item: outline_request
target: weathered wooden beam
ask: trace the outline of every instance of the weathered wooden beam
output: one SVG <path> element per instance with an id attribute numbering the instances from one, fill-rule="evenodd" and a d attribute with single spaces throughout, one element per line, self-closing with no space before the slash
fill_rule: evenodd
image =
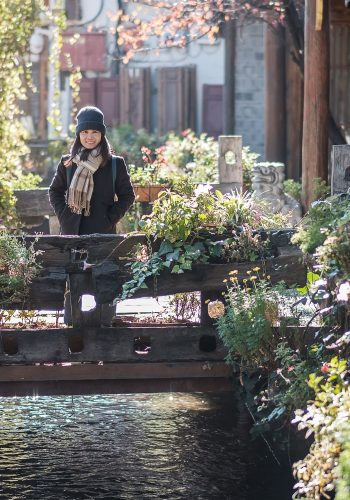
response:
<path id="1" fill-rule="evenodd" d="M 73 262 L 82 262 L 86 260 L 90 263 L 94 263 L 99 262 L 105 259 L 112 261 L 128 257 L 131 251 L 139 244 L 146 244 L 146 239 L 145 235 L 136 233 L 128 235 L 109 235 L 97 234 L 82 236 L 64 236 L 50 235 L 26 236 L 25 241 L 27 245 L 33 244 L 35 249 L 42 252 L 38 257 L 38 261 L 44 266 L 67 266 Z"/>
<path id="2" fill-rule="evenodd" d="M 229 272 L 235 269 L 238 273 L 238 279 L 247 278 L 247 271 L 260 266 L 261 272 L 270 275 L 272 284 L 283 280 L 287 286 L 297 285 L 302 286 L 306 279 L 306 268 L 301 259 L 302 255 L 300 251 L 293 247 L 279 248 L 280 256 L 262 261 L 222 264 L 194 264 L 193 269 L 182 274 L 173 274 L 169 272 L 162 272 L 155 281 L 152 277 L 146 281 L 148 287 L 136 291 L 134 297 L 144 297 L 168 295 L 183 292 L 201 291 L 208 292 L 225 290 L 226 286 L 223 280 L 228 278 Z M 121 292 L 123 283 L 129 280 L 131 276 L 129 270 L 111 262 L 106 262 L 100 265 L 85 271 L 85 273 L 92 273 L 92 285 L 81 284 L 79 294 L 92 293 L 95 297 L 97 304 L 112 302 Z M 28 309 L 42 309 L 53 310 L 62 309 L 66 277 L 64 273 L 47 274 L 34 279 L 30 287 L 29 300 L 21 304 L 14 305 L 8 304 L 5 308 Z"/>
<path id="3" fill-rule="evenodd" d="M 330 5 L 330 20 L 331 24 L 337 24 L 346 26 L 350 26 L 350 9 L 346 7 L 345 0 L 331 0 Z"/>
<path id="4" fill-rule="evenodd" d="M 306 276 L 306 268 L 301 259 L 301 252 L 296 249 L 287 251 L 278 257 L 262 261 L 222 264 L 194 264 L 192 270 L 181 274 L 173 274 L 169 272 L 164 272 L 155 279 L 151 278 L 145 281 L 149 288 L 144 288 L 135 292 L 135 297 L 144 297 L 168 295 L 183 292 L 201 291 L 208 292 L 225 290 L 226 286 L 223 280 L 228 279 L 229 271 L 238 270 L 237 278 L 241 280 L 247 277 L 247 272 L 256 266 L 261 268 L 260 274 L 264 273 L 270 276 L 272 284 L 283 280 L 288 286 L 305 284 Z M 118 295 L 127 276 L 119 271 L 113 273 L 111 268 L 109 273 L 100 281 L 98 277 L 98 270 L 96 270 L 95 280 L 96 286 L 96 302 L 110 301 Z"/>
<path id="5" fill-rule="evenodd" d="M 0 382 L 0 396 L 4 397 L 23 396 L 30 396 L 35 397 L 42 396 L 65 395 L 109 394 L 155 393 L 166 392 L 172 393 L 177 392 L 186 392 L 190 393 L 197 392 L 230 392 L 234 390 L 232 382 L 228 377 L 216 378 L 188 378 L 166 379 L 147 379 L 83 380 L 34 381 L 18 382 Z"/>
<path id="6" fill-rule="evenodd" d="M 225 78 L 224 91 L 224 131 L 225 135 L 229 135 L 234 134 L 235 130 L 235 69 L 236 47 L 236 20 L 231 20 L 224 23 L 225 50 L 224 61 L 225 69 L 224 74 Z"/>
<path id="7" fill-rule="evenodd" d="M 88 328 L 80 329 L 72 328 L 41 330 L 0 330 L 0 365 L 43 363 L 80 362 L 151 362 L 200 361 L 225 360 L 226 350 L 213 327 L 183 326 L 169 326 L 169 328 L 163 327 L 103 328 Z"/>
<path id="8" fill-rule="evenodd" d="M 329 88 L 330 82 L 329 69 L 330 65 L 329 58 L 329 0 L 322 0 L 322 22 L 319 30 L 317 25 L 316 12 L 317 0 L 305 0 L 305 43 L 304 106 L 302 154 L 302 172 L 303 202 L 307 208 L 314 199 L 314 179 L 319 178 L 328 181 L 328 151 L 329 129 Z"/>
<path id="9" fill-rule="evenodd" d="M 286 163 L 286 122 L 285 101 L 286 103 L 285 84 L 285 28 L 280 25 L 273 28 L 266 22 L 264 31 L 265 49 L 265 151 L 265 157 L 267 161 Z"/>
<path id="10" fill-rule="evenodd" d="M 113 262 L 130 257 L 131 252 L 139 245 L 145 245 L 147 241 L 145 234 L 132 233 L 129 235 L 106 235 L 98 234 L 82 236 L 61 236 L 51 235 L 25 236 L 24 239 L 27 245 L 33 244 L 35 249 L 42 253 L 37 258 L 43 267 L 58 266 L 64 266 L 68 270 L 73 271 L 71 264 L 76 263 L 81 264 L 85 261 L 91 264 L 99 263 L 105 260 Z M 295 231 L 290 228 L 280 229 L 262 230 L 265 239 L 269 239 L 273 248 L 290 245 L 290 240 Z M 211 238 L 209 232 L 207 238 Z M 224 238 L 223 234 L 220 238 Z"/>
<path id="11" fill-rule="evenodd" d="M 152 379 L 156 378 L 165 379 L 194 378 L 214 378 L 231 377 L 232 369 L 225 361 L 189 361 L 187 362 L 176 362 L 172 363 L 156 362 L 148 362 L 93 364 L 76 364 L 53 365 L 53 364 L 5 366 L 0 366 L 0 382 L 53 381 L 86 380 L 143 379 Z"/>
<path id="12" fill-rule="evenodd" d="M 79 273 L 81 274 L 73 273 L 68 275 L 68 282 L 71 313 L 71 318 L 73 327 L 85 327 L 90 326 L 92 327 L 101 325 L 101 306 L 98 306 L 91 310 L 82 312 L 81 308 L 83 291 L 85 293 L 94 294 L 94 287 L 92 281 L 92 277 L 91 273 Z M 66 307 L 69 307 L 68 303 Z"/>

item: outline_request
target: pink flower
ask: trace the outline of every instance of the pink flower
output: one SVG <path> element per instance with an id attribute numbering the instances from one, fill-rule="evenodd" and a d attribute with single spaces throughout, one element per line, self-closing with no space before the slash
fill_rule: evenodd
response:
<path id="1" fill-rule="evenodd" d="M 327 364 L 329 363 L 324 363 L 321 368 L 321 372 L 324 373 L 328 373 L 330 369 L 329 365 Z"/>

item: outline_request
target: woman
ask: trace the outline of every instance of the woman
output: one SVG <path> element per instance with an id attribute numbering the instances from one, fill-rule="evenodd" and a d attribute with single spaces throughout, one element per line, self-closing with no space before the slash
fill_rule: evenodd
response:
<path id="1" fill-rule="evenodd" d="M 115 157 L 116 175 L 113 175 L 111 148 L 105 135 L 106 130 L 103 112 L 95 107 L 89 106 L 81 109 L 77 116 L 76 137 L 69 155 L 63 156 L 58 166 L 54 177 L 49 188 L 49 196 L 50 202 L 59 221 L 62 235 L 83 235 L 97 233 L 114 234 L 116 225 L 133 203 L 135 196 L 125 162 L 122 157 Z"/>
<path id="2" fill-rule="evenodd" d="M 86 235 L 95 233 L 110 234 L 116 234 L 116 224 L 123 216 L 135 200 L 135 196 L 126 165 L 122 157 L 113 156 L 109 143 L 105 136 L 106 128 L 102 111 L 95 107 L 89 106 L 81 109 L 77 116 L 76 137 L 69 154 L 62 157 L 49 188 L 49 196 L 50 202 L 59 221 L 62 235 Z M 109 325 L 115 311 L 107 304 L 103 304 L 101 314 L 102 323 Z M 68 289 L 65 295 L 65 308 L 64 321 L 67 325 L 71 324 L 70 294 Z"/>

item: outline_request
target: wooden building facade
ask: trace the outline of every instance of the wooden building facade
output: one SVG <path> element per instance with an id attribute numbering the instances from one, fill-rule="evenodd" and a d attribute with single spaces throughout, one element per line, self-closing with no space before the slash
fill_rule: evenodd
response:
<path id="1" fill-rule="evenodd" d="M 344 0 L 324 1 L 323 21 L 328 26 L 321 42 L 321 30 L 316 29 L 315 20 L 309 20 L 309 30 L 305 26 L 304 69 L 295 62 L 295 48 L 288 30 L 281 30 L 277 37 L 275 32 L 267 31 L 265 41 L 266 66 L 265 101 L 266 159 L 272 161 L 281 161 L 287 163 L 287 176 L 297 180 L 301 179 L 303 139 L 304 112 L 309 119 L 309 111 L 304 109 L 304 104 L 313 106 L 305 91 L 313 93 L 315 88 L 307 90 L 304 84 L 319 85 L 319 91 L 324 93 L 325 113 L 330 113 L 329 122 L 335 122 L 345 141 L 349 142 L 350 136 L 350 9 L 345 6 Z M 329 133 L 329 145 L 336 144 L 343 139 L 333 133 Z M 310 141 L 327 143 L 328 139 L 322 140 L 310 131 Z M 306 0 L 306 6 L 316 12 L 316 0 Z M 317 51 L 323 58 L 316 63 Z M 316 34 L 311 42 L 308 36 L 311 33 Z M 320 154 L 327 158 L 330 154 L 324 151 Z M 322 104 L 318 98 L 318 107 Z M 309 19 L 306 11 L 305 19 Z M 329 105 L 325 102 L 329 98 Z"/>

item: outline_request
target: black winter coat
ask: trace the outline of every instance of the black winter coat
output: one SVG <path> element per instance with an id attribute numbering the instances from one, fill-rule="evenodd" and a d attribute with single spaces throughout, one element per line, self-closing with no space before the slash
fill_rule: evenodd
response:
<path id="1" fill-rule="evenodd" d="M 117 157 L 117 165 L 115 186 L 113 186 L 112 159 L 109 160 L 105 166 L 101 167 L 93 174 L 94 186 L 91 202 L 90 215 L 88 216 L 73 213 L 66 203 L 67 195 L 67 169 L 64 165 L 64 161 L 68 160 L 69 154 L 62 157 L 50 186 L 49 189 L 49 196 L 50 202 L 59 220 L 62 235 L 82 235 L 98 233 L 109 234 L 116 234 L 115 226 L 134 202 L 135 196 L 125 162 L 122 157 Z M 76 169 L 76 165 L 73 162 L 72 171 L 71 180 Z M 115 201 L 115 195 L 117 195 L 117 201 Z"/>

